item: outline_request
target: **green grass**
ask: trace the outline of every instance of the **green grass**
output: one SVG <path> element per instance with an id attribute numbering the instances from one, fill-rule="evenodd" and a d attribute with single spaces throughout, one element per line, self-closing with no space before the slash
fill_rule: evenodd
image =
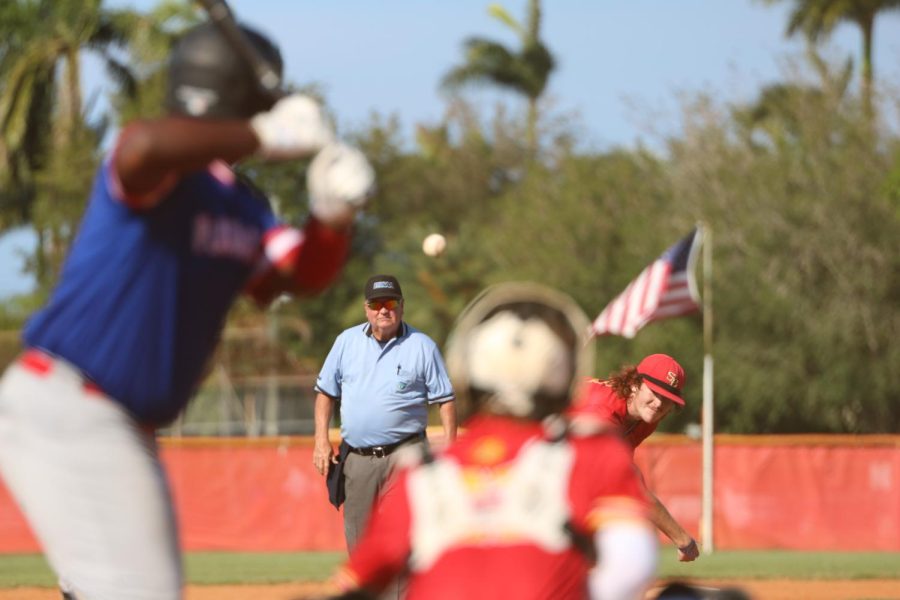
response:
<path id="1" fill-rule="evenodd" d="M 185 558 L 186 577 L 189 582 L 198 584 L 273 583 L 295 581 L 319 581 L 326 580 L 347 555 L 341 552 L 259 553 L 208 552 L 188 553 Z M 56 579 L 42 555 L 38 554 L 0 554 L 0 588 L 28 586 L 51 587 L 56 586 Z"/>
<path id="2" fill-rule="evenodd" d="M 345 552 L 271 553 L 227 553 L 199 552 L 186 555 L 186 575 L 189 582 L 199 584 L 262 583 L 270 583 L 294 581 L 323 581 L 329 578 L 335 569 L 346 557 Z"/>
<path id="3" fill-rule="evenodd" d="M 702 556 L 692 563 L 678 563 L 675 551 L 669 546 L 662 546 L 662 559 L 659 571 L 661 577 L 720 578 L 745 578 L 768 579 L 782 578 L 805 579 L 851 579 L 900 578 L 900 553 L 874 552 L 802 552 L 777 550 L 761 551 L 724 551 Z"/>
<path id="4" fill-rule="evenodd" d="M 847 579 L 900 578 L 900 553 L 860 552 L 844 553 L 824 552 L 754 551 L 732 551 L 703 555 L 695 563 L 678 563 L 674 551 L 668 546 L 664 546 L 659 576 L 663 578 L 740 578 Z M 255 553 L 197 552 L 186 555 L 186 571 L 188 582 L 196 584 L 270 583 L 296 581 L 319 581 L 327 579 L 345 556 L 344 552 L 318 553 Z M 0 588 L 25 586 L 52 587 L 57 583 L 42 555 L 27 554 L 23 555 L 0 555 Z"/>
<path id="5" fill-rule="evenodd" d="M 26 586 L 48 587 L 56 585 L 56 580 L 42 555 L 30 554 L 5 554 L 0 556 L 0 587 L 4 588 Z"/>

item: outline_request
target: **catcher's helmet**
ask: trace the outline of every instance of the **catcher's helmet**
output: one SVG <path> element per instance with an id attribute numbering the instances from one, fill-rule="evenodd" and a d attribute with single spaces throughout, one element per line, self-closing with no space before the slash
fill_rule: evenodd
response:
<path id="1" fill-rule="evenodd" d="M 519 282 L 501 284 L 488 288 L 463 311 L 448 342 L 447 364 L 464 417 L 478 409 L 525 418 L 538 419 L 560 412 L 568 405 L 574 383 L 587 373 L 593 360 L 592 348 L 587 342 L 588 319 L 571 298 L 557 291 L 532 283 Z"/>
<path id="2" fill-rule="evenodd" d="M 200 118 L 248 118 L 259 112 L 268 110 L 277 99 L 260 85 L 251 66 L 230 44 L 214 24 L 205 23 L 190 30 L 178 41 L 170 57 L 168 72 L 168 85 L 166 97 L 166 108 L 173 113 Z M 267 37 L 241 24 L 240 28 L 250 43 L 270 65 L 280 77 L 283 67 L 280 51 Z"/>

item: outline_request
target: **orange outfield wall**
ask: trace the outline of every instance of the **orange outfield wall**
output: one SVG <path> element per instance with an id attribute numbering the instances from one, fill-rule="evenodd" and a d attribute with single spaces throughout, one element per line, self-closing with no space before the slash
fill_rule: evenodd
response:
<path id="1" fill-rule="evenodd" d="M 713 514 L 713 542 L 716 549 L 762 549 L 900 551 L 900 436 L 877 435 L 861 436 L 790 435 L 780 436 L 722 436 L 715 436 Z M 702 507 L 702 446 L 683 437 L 658 434 L 636 450 L 635 459 L 650 486 L 675 517 L 691 532 L 698 534 Z"/>
<path id="2" fill-rule="evenodd" d="M 900 551 L 900 436 L 724 436 L 716 436 L 714 479 L 714 544 L 717 549 L 768 549 Z M 169 476 L 180 524 L 183 548 L 190 550 L 278 551 L 344 550 L 341 515 L 327 501 L 324 481 L 312 467 L 312 444 L 309 438 L 286 437 L 253 439 L 163 439 L 161 454 Z M 656 434 L 637 450 L 635 458 L 649 485 L 678 520 L 697 536 L 701 513 L 701 445 L 682 436 Z M 39 547 L 6 490 L 0 484 L 0 553 L 39 551 Z"/>

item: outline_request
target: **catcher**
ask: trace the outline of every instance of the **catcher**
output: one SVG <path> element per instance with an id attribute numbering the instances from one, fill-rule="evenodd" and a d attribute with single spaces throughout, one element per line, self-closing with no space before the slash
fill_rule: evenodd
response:
<path id="1" fill-rule="evenodd" d="M 7 371 L 0 385 L 0 472 L 36 534 L 68 597 L 83 600 L 176 600 L 182 597 L 182 564 L 172 502 L 155 443 L 154 430 L 175 420 L 199 385 L 235 298 L 244 291 L 263 305 L 282 291 L 311 295 L 325 288 L 343 266 L 350 238 L 348 225 L 373 185 L 373 171 L 360 152 L 337 143 L 320 106 L 309 97 L 294 94 L 277 100 L 257 85 L 253 70 L 212 25 L 193 28 L 179 41 L 170 58 L 166 117 L 127 125 L 98 172 L 79 231 L 50 301 L 31 318 L 23 333 L 24 353 Z M 315 155 L 307 179 L 311 195 L 311 215 L 302 230 L 279 223 L 267 200 L 234 174 L 228 164 L 255 155 L 276 160 Z M 243 28 L 250 43 L 279 73 L 283 62 L 275 45 L 259 32 Z"/>
<path id="2" fill-rule="evenodd" d="M 657 557 L 655 534 L 647 516 L 648 506 L 625 445 L 613 431 L 577 438 L 567 436 L 565 420 L 559 416 L 568 403 L 582 344 L 580 332 L 559 306 L 524 298 L 482 310 L 484 318 L 469 330 L 455 334 L 466 356 L 462 370 L 455 373 L 474 409 L 465 433 L 439 457 L 406 455 L 412 466 L 401 473 L 376 507 L 369 527 L 334 580 L 351 598 L 378 593 L 400 574 L 408 574 L 407 599 L 580 599 L 588 596 L 613 600 L 641 598 L 653 576 Z M 484 296 L 468 310 L 478 312 L 486 301 Z"/>

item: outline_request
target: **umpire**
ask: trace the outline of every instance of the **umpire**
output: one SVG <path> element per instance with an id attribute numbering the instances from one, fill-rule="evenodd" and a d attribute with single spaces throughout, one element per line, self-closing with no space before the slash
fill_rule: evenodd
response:
<path id="1" fill-rule="evenodd" d="M 394 451 L 401 446 L 427 443 L 425 431 L 429 405 L 438 405 L 445 438 L 449 442 L 455 440 L 457 423 L 454 393 L 439 349 L 432 339 L 403 321 L 404 298 L 398 280 L 392 275 L 375 275 L 366 282 L 364 308 L 367 321 L 343 331 L 337 338 L 322 367 L 316 383 L 314 465 L 320 474 L 327 475 L 330 500 L 337 507 L 344 505 L 345 540 L 351 550 L 363 532 L 373 504 L 392 471 L 396 457 Z M 339 399 L 342 443 L 337 457 L 328 437 L 328 431 L 335 404 Z"/>

